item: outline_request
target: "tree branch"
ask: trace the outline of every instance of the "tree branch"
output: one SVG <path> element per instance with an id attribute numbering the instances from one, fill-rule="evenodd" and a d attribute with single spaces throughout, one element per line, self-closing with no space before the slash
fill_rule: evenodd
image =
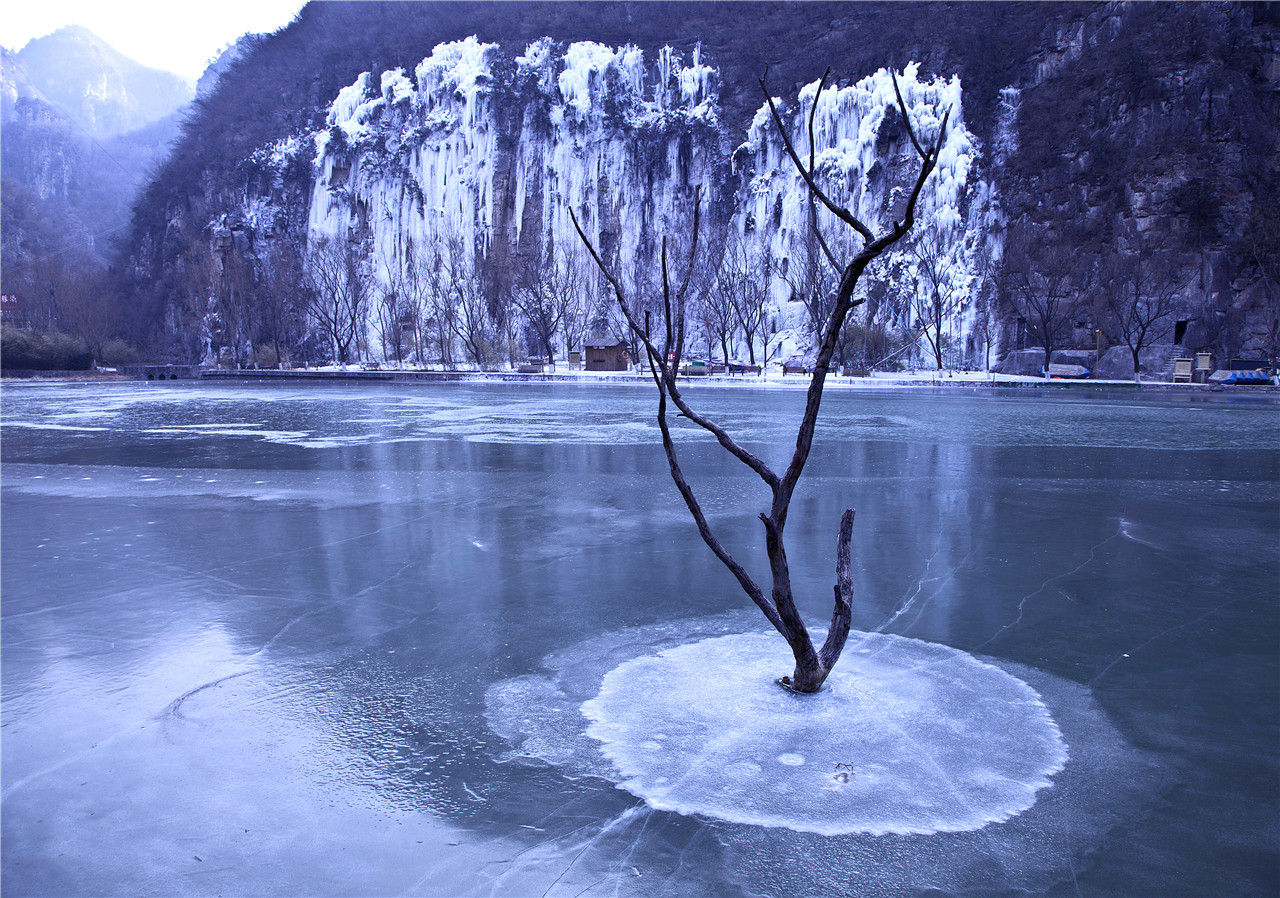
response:
<path id="1" fill-rule="evenodd" d="M 659 352 L 652 342 L 647 328 L 641 328 L 635 319 L 619 282 L 605 264 L 581 227 L 574 213 L 570 209 L 570 217 L 580 238 L 614 290 L 615 296 L 631 331 L 643 344 L 650 359 L 655 378 L 660 378 L 672 401 L 689 420 L 713 434 L 719 443 L 736 458 L 756 473 L 772 490 L 778 482 L 778 477 L 762 460 L 741 446 L 720 426 L 691 408 L 680 392 L 676 379 L 676 370 L 667 361 L 667 354 Z M 695 222 L 699 214 L 695 207 Z"/>
<path id="2" fill-rule="evenodd" d="M 922 159 L 927 159 L 926 155 L 917 138 L 910 120 L 909 116 L 906 115 L 906 107 L 900 89 L 896 71 L 891 73 L 894 90 L 899 107 L 903 112 L 905 125 L 912 144 L 919 155 Z"/>
<path id="3" fill-rule="evenodd" d="M 817 184 L 811 169 L 806 169 L 793 146 L 781 117 L 762 77 L 759 82 L 787 153 L 813 196 L 816 196 L 829 211 L 856 231 L 868 242 L 873 240 L 874 236 L 870 229 L 845 208 L 833 202 Z M 817 99 L 815 96 L 815 108 Z"/>
<path id="4" fill-rule="evenodd" d="M 653 344 L 648 327 L 641 329 L 632 312 L 619 282 L 605 264 L 583 230 L 574 213 L 570 209 L 570 217 L 579 236 L 605 277 L 613 287 L 617 300 L 630 329 L 642 343 L 649 358 L 653 378 L 659 394 L 658 422 L 671 475 L 693 517 L 703 541 L 731 572 L 751 599 L 780 632 L 786 633 L 781 619 L 760 588 L 714 535 L 697 500 L 680 467 L 666 416 L 668 394 L 681 411 L 692 421 L 715 435 L 720 444 L 750 467 L 772 487 L 777 481 L 777 476 L 758 458 L 741 447 L 718 425 L 693 411 L 680 395 L 673 369 Z M 695 202 L 695 224 L 699 218 Z"/>
<path id="5" fill-rule="evenodd" d="M 818 101 L 824 89 L 831 70 L 829 66 L 821 78 L 811 106 L 807 130 L 809 142 L 809 171 L 813 173 L 815 164 L 816 144 L 814 132 L 814 127 L 818 105 Z"/>
<path id="6" fill-rule="evenodd" d="M 855 511 L 847 508 L 842 517 L 837 542 L 836 581 L 832 621 L 825 641 L 818 654 L 824 668 L 830 669 L 838 659 L 846 642 L 851 621 L 853 587 L 852 582 L 850 548 Z"/>
<path id="7" fill-rule="evenodd" d="M 921 169 L 907 203 L 902 221 L 893 223 L 890 231 L 867 243 L 844 270 L 835 306 L 823 334 L 806 400 L 806 407 L 797 436 L 796 448 L 791 461 L 776 489 L 772 514 L 780 530 L 784 525 L 791 497 L 809 455 L 826 378 L 838 339 L 838 335 L 850 310 L 854 306 L 853 293 L 867 265 L 901 239 L 914 224 L 916 207 L 925 181 L 935 168 L 946 133 L 950 110 L 944 116 L 935 142 L 922 156 Z M 905 105 L 899 95 L 899 108 L 905 120 L 909 117 Z"/>
<path id="8" fill-rule="evenodd" d="M 752 601 L 779 632 L 785 635 L 786 631 L 778 613 L 766 598 L 761 588 L 719 541 L 712 531 L 700 506 L 679 465 L 666 416 L 666 392 L 659 382 L 659 405 L 658 418 L 664 450 L 672 477 L 694 520 L 700 535 L 704 542 L 734 576 Z"/>
<path id="9" fill-rule="evenodd" d="M 818 226 L 816 218 L 816 208 L 811 224 L 819 246 L 828 262 L 836 272 L 841 272 L 841 267 L 838 260 L 827 243 Z"/>

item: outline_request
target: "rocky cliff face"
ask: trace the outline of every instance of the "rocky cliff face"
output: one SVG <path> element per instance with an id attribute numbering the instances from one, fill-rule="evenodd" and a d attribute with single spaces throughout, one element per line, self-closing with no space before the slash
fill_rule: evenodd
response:
<path id="1" fill-rule="evenodd" d="M 1160 342 L 1175 343 L 1186 353 L 1209 349 L 1220 355 L 1273 356 L 1280 347 L 1275 197 L 1280 186 L 1278 15 L 1274 4 L 1105 4 L 1077 21 L 1048 30 L 1018 85 L 1014 123 L 1018 146 L 998 173 L 1009 216 L 1059 234 L 1096 260 L 1152 245 L 1161 252 L 1176 300 Z M 1081 291 L 1091 295 L 1077 316 L 1085 334 L 1107 324 L 1094 264 L 1075 277 Z"/>
<path id="2" fill-rule="evenodd" d="M 597 245 L 628 278 L 654 277 L 663 234 L 686 241 L 694 190 L 703 196 L 707 266 L 732 257 L 767 285 L 767 306 L 755 331 L 740 326 L 726 342 L 704 327 L 707 349 L 773 357 L 807 349 L 807 309 L 822 298 L 814 222 L 831 242 L 846 238 L 824 212 L 815 216 L 794 168 L 741 74 L 754 60 L 799 54 L 785 28 L 767 33 L 772 49 L 738 36 L 749 27 L 708 20 L 706 6 L 672 4 L 663 11 L 698 23 L 708 43 L 609 44 L 527 33 L 523 40 L 457 35 L 396 67 L 362 66 L 311 118 L 281 109 L 279 135 L 233 157 L 156 183 L 135 224 L 134 289 L 177 329 L 203 329 L 204 353 L 215 347 L 217 278 L 188 276 L 211 259 L 224 283 L 228 246 L 261 284 L 292 252 L 300 272 L 315 247 L 345 243 L 355 247 L 372 280 L 354 344 L 364 356 L 448 355 L 444 345 L 427 346 L 421 331 L 443 314 L 404 281 L 408 272 L 429 268 L 481 284 L 495 342 L 537 344 L 519 292 L 531 290 L 531 269 L 590 272 L 568 216 L 572 209 Z M 927 8 L 952 34 L 932 35 L 917 20 L 875 19 L 875 33 L 845 7 L 788 5 L 792 33 L 809 34 L 815 21 L 865 37 L 860 53 L 891 36 L 920 51 L 921 65 L 881 53 L 900 68 L 911 120 L 927 133 L 950 108 L 953 124 L 914 244 L 872 273 L 850 352 L 872 363 L 915 341 L 898 358 L 980 367 L 1028 343 L 1027 312 L 1019 306 L 1014 275 L 1057 264 L 1026 247 L 1053 246 L 1073 262 L 1063 282 L 1072 304 L 1059 347 L 1122 343 L 1107 296 L 1120 291 L 1122 260 L 1158 250 L 1174 283 L 1175 303 L 1147 340 L 1227 355 L 1275 352 L 1277 335 L 1275 192 L 1277 28 L 1274 11 L 1261 5 L 972 7 L 967 31 L 950 7 Z M 824 184 L 874 225 L 888 222 L 900 205 L 911 153 L 885 69 L 844 70 L 835 58 L 837 84 L 817 98 L 817 157 Z M 816 85 L 777 83 L 792 139 L 803 148 Z M 237 77 L 286 44 L 287 35 L 263 42 L 208 107 L 228 97 Z M 595 287 L 582 290 L 579 313 L 608 326 Z M 289 336 L 301 352 L 322 350 L 315 327 Z M 461 3 L 460 20 L 482 14 Z"/>
<path id="3" fill-rule="evenodd" d="M 329 128 L 314 135 L 316 178 L 311 201 L 308 238 L 346 239 L 354 230 L 370 232 L 376 270 L 401 264 L 406 246 L 464 245 L 469 267 L 521 253 L 544 259 L 553 246 L 577 251 L 569 211 L 574 209 L 596 243 L 626 266 L 652 262 L 655 236 L 687 222 L 693 190 L 700 187 L 723 201 L 729 166 L 717 117 L 713 69 L 693 57 L 687 63 L 670 49 L 650 66 L 638 49 L 579 42 L 565 47 L 543 38 L 512 59 L 497 46 L 471 39 L 439 46 L 408 76 L 401 69 L 383 73 L 377 86 L 368 72 L 339 94 L 328 115 Z"/>
<path id="4" fill-rule="evenodd" d="M 334 99 L 322 130 L 281 142 L 262 156 L 280 170 L 301 158 L 313 163 L 306 241 L 309 246 L 359 243 L 382 296 L 395 290 L 398 276 L 420 259 L 492 284 L 491 305 L 504 306 L 503 291 L 521 290 L 522 264 L 574 268 L 579 282 L 594 280 L 591 263 L 573 225 L 570 212 L 617 271 L 657 280 L 662 237 L 687 245 L 696 192 L 708 211 L 700 238 L 712 265 L 728 253 L 766 288 L 765 332 L 736 335 L 726 348 L 734 354 L 775 356 L 806 351 L 814 340 L 794 277 L 813 253 L 807 188 L 785 151 L 765 106 L 746 133 L 734 135 L 719 117 L 720 73 L 695 50 L 686 57 L 665 46 L 650 60 L 640 49 L 581 42 L 565 45 L 543 37 L 515 56 L 472 38 L 439 46 L 414 69 L 363 73 Z M 792 142 L 804 148 L 812 106 L 819 166 L 826 189 L 876 230 L 886 228 L 900 209 L 914 171 L 914 154 L 898 113 L 891 76 L 882 70 L 855 83 L 818 92 L 816 83 L 803 88 L 786 113 Z M 957 297 L 954 329 L 967 336 L 959 299 L 975 280 L 959 249 L 980 239 L 989 188 L 977 178 L 978 149 L 965 125 L 960 79 L 924 79 L 915 64 L 900 75 L 900 88 L 916 129 L 931 137 L 949 110 L 950 126 L 939 166 L 920 209 L 919 224 L 950 251 L 945 287 Z M 275 220 L 272 205 L 253 195 L 217 224 L 226 234 L 249 231 L 261 242 L 261 223 Z M 378 327 L 378 304 L 370 302 L 359 327 L 367 354 L 383 358 L 399 335 Z M 847 247 L 850 236 L 823 210 L 820 225 L 831 246 Z M 904 263 L 882 277 L 889 289 L 901 291 L 919 272 Z M 597 289 L 579 296 L 578 316 L 605 318 Z M 399 309 L 399 316 L 425 314 L 425 309 Z"/>

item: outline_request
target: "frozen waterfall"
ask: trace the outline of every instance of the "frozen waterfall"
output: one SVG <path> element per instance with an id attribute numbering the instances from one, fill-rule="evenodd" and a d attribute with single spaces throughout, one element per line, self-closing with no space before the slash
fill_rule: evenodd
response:
<path id="1" fill-rule="evenodd" d="M 687 241 L 694 191 L 704 197 L 707 253 L 735 239 L 753 259 L 768 258 L 773 321 L 789 351 L 807 350 L 803 311 L 787 273 L 794 260 L 812 254 L 811 215 L 834 245 L 851 251 L 859 239 L 824 210 L 814 214 L 803 181 L 785 154 L 766 106 L 761 108 L 742 142 L 726 132 L 718 109 L 719 74 L 698 49 L 684 55 L 666 46 L 651 60 L 638 47 L 538 40 L 517 56 L 474 38 L 439 45 L 409 74 L 400 69 L 363 75 L 340 92 L 330 107 L 326 128 L 314 135 L 315 165 L 308 238 L 366 240 L 373 271 L 385 280 L 422 252 L 479 275 L 480 270 L 499 304 L 523 265 L 562 265 L 590 271 L 570 218 L 572 209 L 594 242 L 625 278 L 655 272 L 661 235 Z M 844 86 L 809 85 L 783 107 L 796 148 L 807 152 L 807 125 L 814 105 L 815 164 L 824 189 L 877 231 L 888 228 L 901 209 L 918 165 L 897 107 L 891 74 L 882 70 Z M 966 249 L 986 218 L 975 141 L 965 127 L 959 78 L 923 78 L 913 63 L 897 77 L 911 120 L 923 140 L 936 134 L 944 114 L 951 114 L 947 135 L 917 215 L 919 233 L 929 233 L 946 249 L 945 280 L 954 310 L 954 328 L 962 330 L 975 279 Z M 922 275 L 911 263 L 893 264 L 882 277 L 891 290 L 907 291 Z M 889 324 L 909 328 L 913 323 L 901 314 Z M 587 289 L 584 304 L 600 297 Z"/>

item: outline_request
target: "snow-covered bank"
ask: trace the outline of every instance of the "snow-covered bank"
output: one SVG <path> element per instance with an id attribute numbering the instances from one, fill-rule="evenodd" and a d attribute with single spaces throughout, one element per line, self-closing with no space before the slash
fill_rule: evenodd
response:
<path id="1" fill-rule="evenodd" d="M 204 370 L 200 379 L 295 382 L 340 381 L 415 383 L 463 382 L 494 383 L 629 384 L 652 385 L 648 372 L 601 372 L 565 369 L 535 373 L 508 371 L 451 371 L 423 369 L 362 370 L 358 368 L 329 367 L 303 370 Z M 1080 391 L 1107 390 L 1193 393 L 1230 392 L 1247 394 L 1280 393 L 1279 386 L 1222 387 L 1217 385 L 1156 382 L 1135 383 L 1131 380 L 1062 380 L 984 372 L 925 372 L 875 372 L 868 376 L 852 377 L 829 375 L 824 388 L 839 390 L 953 388 L 973 390 L 987 388 L 1019 388 Z M 697 387 L 808 390 L 810 377 L 769 372 L 761 375 L 710 375 L 679 378 L 682 385 Z"/>
<path id="2" fill-rule="evenodd" d="M 1231 386 L 1123 380 L 1047 380 L 1037 377 L 979 372 L 926 372 L 876 372 L 864 377 L 829 376 L 824 387 L 829 390 L 873 390 L 956 389 L 972 391 L 1016 388 L 1076 392 L 1164 393 L 1250 395 L 1280 394 L 1280 385 Z M 365 370 L 353 365 L 345 370 L 335 366 L 287 370 L 265 369 L 203 369 L 194 375 L 195 379 L 212 381 L 306 383 L 333 382 L 442 383 L 446 382 L 589 385 L 653 385 L 649 374 L 634 372 L 597 372 L 562 369 L 537 373 L 521 373 L 513 371 L 452 371 L 424 369 Z M 725 389 L 808 390 L 810 377 L 771 372 L 760 375 L 717 375 L 682 377 L 679 381 L 686 386 Z M 5 372 L 0 377 L 6 383 L 130 382 L 149 378 L 67 372 L 42 372 L 33 377 Z M 189 382 L 189 376 L 175 379 Z"/>

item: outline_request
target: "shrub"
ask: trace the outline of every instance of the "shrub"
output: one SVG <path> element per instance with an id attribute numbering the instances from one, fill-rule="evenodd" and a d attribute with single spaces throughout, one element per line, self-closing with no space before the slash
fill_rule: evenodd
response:
<path id="1" fill-rule="evenodd" d="M 85 342 L 56 331 L 41 333 L 4 327 L 0 334 L 0 368 L 11 370 L 86 370 L 92 365 L 92 354 Z"/>
<path id="2" fill-rule="evenodd" d="M 102 356 L 99 361 L 101 365 L 114 366 L 133 364 L 139 362 L 140 357 L 136 349 L 130 344 L 122 340 L 116 339 L 107 342 L 102 348 Z"/>

